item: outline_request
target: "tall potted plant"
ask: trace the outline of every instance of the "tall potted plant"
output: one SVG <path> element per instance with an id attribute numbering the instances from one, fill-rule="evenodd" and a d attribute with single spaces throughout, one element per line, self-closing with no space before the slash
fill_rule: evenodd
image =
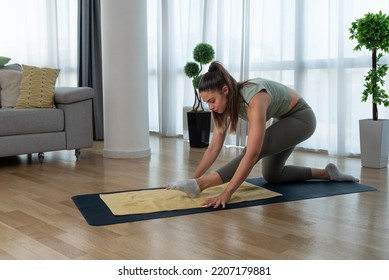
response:
<path id="1" fill-rule="evenodd" d="M 363 47 L 372 52 L 372 65 L 365 78 L 364 90 L 362 94 L 362 101 L 365 102 L 371 97 L 372 103 L 372 119 L 359 120 L 360 130 L 361 158 L 362 166 L 366 167 L 381 168 L 388 166 L 389 142 L 389 120 L 383 120 L 378 118 L 378 105 L 389 106 L 389 97 L 384 89 L 385 79 L 388 68 L 386 64 L 378 63 L 384 54 L 389 52 L 389 16 L 381 12 L 375 13 L 367 13 L 361 18 L 354 21 L 349 29 L 351 34 L 350 39 L 356 39 L 358 43 L 353 50 L 360 51 Z"/>
<path id="2" fill-rule="evenodd" d="M 202 75 L 203 66 L 211 62 L 215 56 L 215 51 L 211 45 L 204 43 L 200 43 L 193 49 L 193 58 L 195 62 L 187 62 L 184 68 L 185 75 L 192 79 L 192 83 L 194 92 L 194 101 L 191 112 L 187 112 L 188 129 L 190 146 L 192 147 L 203 148 L 209 145 L 210 128 L 211 116 L 211 112 L 204 110 L 202 102 L 198 90 L 199 85 Z"/>

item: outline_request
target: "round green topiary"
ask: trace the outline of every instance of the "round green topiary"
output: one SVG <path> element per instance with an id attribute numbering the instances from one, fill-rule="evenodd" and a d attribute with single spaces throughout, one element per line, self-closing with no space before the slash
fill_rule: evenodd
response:
<path id="1" fill-rule="evenodd" d="M 193 106 L 193 111 L 204 110 L 201 99 L 198 92 L 199 83 L 200 83 L 202 76 L 203 65 L 210 63 L 215 57 L 215 52 L 213 48 L 210 44 L 204 43 L 200 43 L 193 49 L 193 59 L 197 62 L 187 62 L 184 67 L 184 71 L 185 75 L 192 79 L 193 88 L 194 90 L 195 98 Z"/>
<path id="2" fill-rule="evenodd" d="M 196 87 L 196 90 L 199 86 L 199 84 L 203 75 L 201 74 L 199 75 L 193 79 L 193 85 L 195 89 Z"/>
<path id="3" fill-rule="evenodd" d="M 193 59 L 201 64 L 206 64 L 210 63 L 213 59 L 215 55 L 215 52 L 212 46 L 206 43 L 200 43 L 194 48 L 193 53 Z"/>
<path id="4" fill-rule="evenodd" d="M 190 78 L 195 77 L 200 72 L 200 68 L 198 64 L 194 62 L 188 62 L 184 67 L 184 73 Z"/>

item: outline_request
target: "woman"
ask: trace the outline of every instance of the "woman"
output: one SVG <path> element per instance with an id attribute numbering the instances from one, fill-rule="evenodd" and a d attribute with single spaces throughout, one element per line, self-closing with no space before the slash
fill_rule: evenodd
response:
<path id="1" fill-rule="evenodd" d="M 228 182 L 227 188 L 219 195 L 208 199 L 203 204 L 208 207 L 224 207 L 238 187 L 244 182 L 257 162 L 262 158 L 262 173 L 265 180 L 270 183 L 279 183 L 317 179 L 341 181 L 359 181 L 352 176 L 341 173 L 334 164 L 329 164 L 323 169 L 285 165 L 288 158 L 293 151 L 296 145 L 307 139 L 314 133 L 316 126 L 316 121 L 314 113 L 308 104 L 294 90 L 276 82 L 260 78 L 238 83 L 219 62 L 213 61 L 210 66 L 209 70 L 202 78 L 199 87 L 199 94 L 212 111 L 215 124 L 211 142 L 191 179 L 176 182 L 168 183 L 166 188 L 184 191 L 191 197 L 197 197 L 204 189 Z M 204 175 L 217 158 L 223 146 L 228 128 L 235 132 L 239 117 L 247 121 L 249 125 L 247 144 L 241 155 L 214 172 Z M 273 117 L 273 124 L 266 129 L 266 121 Z"/>

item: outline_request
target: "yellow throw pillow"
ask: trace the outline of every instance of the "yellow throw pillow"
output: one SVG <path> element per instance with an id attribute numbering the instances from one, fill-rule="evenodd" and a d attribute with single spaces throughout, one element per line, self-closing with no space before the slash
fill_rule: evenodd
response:
<path id="1" fill-rule="evenodd" d="M 43 68 L 35 67 L 33 66 L 23 65 L 23 76 L 21 81 L 19 90 L 20 92 L 15 108 L 55 108 L 54 101 L 54 96 L 55 86 L 56 80 L 60 71 L 59 69 Z"/>

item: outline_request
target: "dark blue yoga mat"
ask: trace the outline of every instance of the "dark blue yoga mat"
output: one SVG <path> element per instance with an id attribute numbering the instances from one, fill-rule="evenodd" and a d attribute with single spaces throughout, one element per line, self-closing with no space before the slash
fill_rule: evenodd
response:
<path id="1" fill-rule="evenodd" d="M 119 216 L 115 216 L 100 198 L 100 193 L 80 195 L 72 197 L 75 204 L 89 225 L 98 226 L 146 220 L 201 213 L 213 211 L 217 211 L 268 204 L 323 197 L 362 192 L 377 190 L 376 188 L 352 182 L 316 181 L 310 181 L 279 184 L 269 184 L 262 178 L 256 178 L 246 180 L 251 183 L 282 194 L 282 196 L 272 198 L 239 203 L 228 205 L 224 208 L 202 208 L 180 210 L 159 212 L 157 213 L 135 214 Z"/>

